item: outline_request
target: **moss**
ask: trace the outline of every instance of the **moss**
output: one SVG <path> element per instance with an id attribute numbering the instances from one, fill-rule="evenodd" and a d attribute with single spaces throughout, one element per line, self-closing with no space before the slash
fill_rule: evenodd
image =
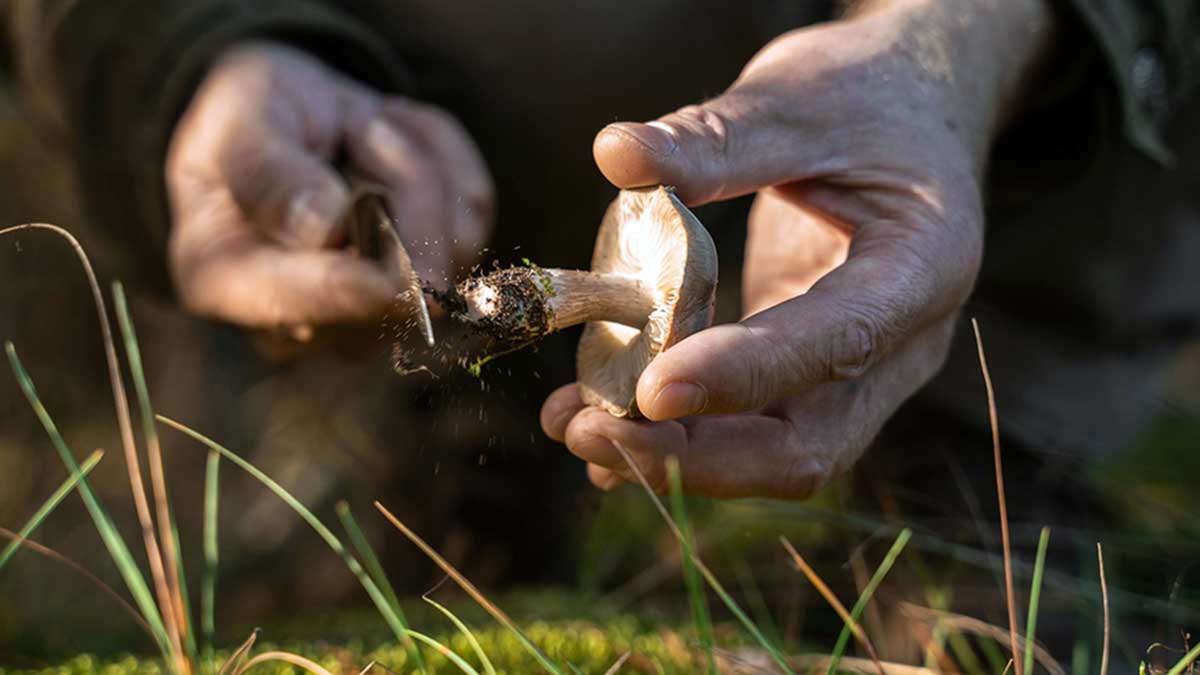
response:
<path id="1" fill-rule="evenodd" d="M 537 621 L 525 625 L 528 634 L 555 662 L 572 664 L 584 673 L 602 674 L 627 651 L 635 652 L 622 672 L 657 672 L 657 664 L 668 674 L 696 673 L 703 666 L 689 646 L 693 641 L 690 635 L 628 615 L 619 615 L 600 621 L 569 620 Z M 336 675 L 354 675 L 369 662 L 375 661 L 398 675 L 409 675 L 404 647 L 390 643 L 371 647 L 353 639 L 337 645 L 317 639 L 303 642 L 259 643 L 252 652 L 257 654 L 276 649 L 290 651 L 312 659 Z M 159 660 L 129 656 L 104 659 L 84 654 L 52 666 L 35 670 L 0 670 L 0 675 L 161 675 L 164 671 Z M 500 674 L 522 675 L 543 672 L 510 632 L 501 627 L 474 623 L 476 637 Z M 449 627 L 436 632 L 422 626 L 436 639 L 460 655 L 475 667 L 480 666 L 466 638 Z M 426 648 L 424 652 L 431 675 L 439 675 L 460 672 L 446 657 Z M 301 670 L 285 664 L 267 663 L 254 668 L 254 675 L 300 675 Z M 723 644 L 730 647 L 742 646 L 731 629 L 722 632 Z M 229 650 L 219 652 L 218 659 L 228 658 Z"/>

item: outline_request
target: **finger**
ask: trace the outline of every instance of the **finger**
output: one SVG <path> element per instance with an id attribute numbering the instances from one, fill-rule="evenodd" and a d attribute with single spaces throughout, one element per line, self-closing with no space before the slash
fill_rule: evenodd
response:
<path id="1" fill-rule="evenodd" d="M 567 426 L 570 421 L 575 415 L 586 407 L 579 394 L 578 386 L 573 383 L 561 387 L 553 392 L 544 403 L 541 410 L 540 421 L 543 430 L 547 436 L 558 442 L 563 442 Z"/>
<path id="2" fill-rule="evenodd" d="M 609 469 L 593 464 L 587 464 L 587 474 L 590 481 L 598 488 L 605 491 L 610 491 L 624 484 L 625 480 L 617 473 Z"/>
<path id="3" fill-rule="evenodd" d="M 382 107 L 385 114 L 418 139 L 436 160 L 447 188 L 451 218 L 450 236 L 456 262 L 463 265 L 475 257 L 490 233 L 494 211 L 494 186 L 482 156 L 465 129 L 453 116 L 438 108 L 398 98 L 387 101 Z"/>
<path id="4" fill-rule="evenodd" d="M 655 422 L 613 417 L 596 408 L 585 408 L 570 421 L 565 438 L 571 452 L 588 462 L 617 473 L 626 482 L 638 481 L 625 456 L 634 463 L 657 492 L 666 487 L 665 458 L 678 457 L 683 486 L 686 493 L 721 498 L 759 496 L 802 500 L 853 465 L 895 410 L 940 367 L 953 334 L 954 320 L 949 316 L 912 338 L 889 359 L 875 367 L 858 381 L 827 383 L 765 408 L 764 412 L 698 417 L 677 421 Z"/>
<path id="5" fill-rule="evenodd" d="M 348 202 L 348 191 L 344 182 L 323 159 L 315 154 L 298 141 L 286 136 L 267 132 L 263 134 L 243 134 L 243 140 L 229 145 L 218 154 L 218 170 L 239 208 L 261 231 L 285 246 L 310 249 L 325 247 L 336 241 L 342 235 L 337 230 L 338 218 Z"/>
<path id="6" fill-rule="evenodd" d="M 422 277 L 437 282 L 447 276 L 448 262 L 446 234 L 450 215 L 446 207 L 445 187 L 435 159 L 411 137 L 381 114 L 377 109 L 364 116 L 350 115 L 346 132 L 347 148 L 355 166 L 386 187 L 398 230 L 413 260 L 414 268 Z"/>
<path id="7" fill-rule="evenodd" d="M 399 289 L 377 266 L 344 251 L 322 250 L 285 250 L 255 237 L 231 236 L 206 246 L 190 246 L 172 241 L 172 249 L 177 286 L 184 304 L 197 314 L 249 327 L 264 328 L 362 322 L 378 319 L 389 309 Z"/>
<path id="8" fill-rule="evenodd" d="M 915 233 L 901 225 L 879 224 L 871 228 L 861 228 L 851 247 L 847 261 L 819 280 L 809 292 L 755 314 L 739 323 L 719 326 L 695 334 L 662 353 L 643 373 L 638 383 L 638 406 L 649 419 L 662 420 L 700 414 L 753 410 L 773 400 L 789 396 L 822 383 L 856 378 L 918 331 L 951 313 L 966 297 L 977 265 L 968 249 L 949 246 L 935 234 Z"/>
<path id="9" fill-rule="evenodd" d="M 793 106 L 787 108 L 772 95 L 762 95 L 745 84 L 736 86 L 713 101 L 687 107 L 649 123 L 618 122 L 603 128 L 594 141 L 593 152 L 597 165 L 608 180 L 618 187 L 629 188 L 663 184 L 675 186 L 677 194 L 686 204 L 697 205 L 747 194 L 763 187 L 800 179 L 815 169 L 821 148 L 817 138 L 797 138 L 797 129 L 804 129 Z"/>
<path id="10" fill-rule="evenodd" d="M 568 428 L 566 442 L 572 453 L 591 464 L 615 473 L 626 482 L 640 482 L 617 447 L 623 448 L 655 491 L 661 493 L 667 490 L 666 458 L 673 455 L 679 459 L 681 481 L 687 494 L 719 498 L 757 496 L 788 499 L 805 499 L 831 479 L 832 466 L 819 451 L 807 452 L 790 423 L 780 418 L 758 414 L 699 418 L 685 423 L 636 421 L 614 417 L 597 408 L 588 408 L 574 418 Z M 589 468 L 589 477 L 604 479 L 605 475 Z"/>

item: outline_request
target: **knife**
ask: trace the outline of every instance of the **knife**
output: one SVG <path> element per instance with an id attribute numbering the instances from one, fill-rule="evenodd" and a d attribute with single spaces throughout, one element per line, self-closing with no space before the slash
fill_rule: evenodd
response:
<path id="1" fill-rule="evenodd" d="M 436 345 L 428 306 L 424 296 L 421 280 L 413 268 L 411 259 L 396 230 L 396 221 L 388 207 L 385 192 L 378 186 L 368 184 L 358 186 L 352 195 L 349 205 L 340 218 L 340 225 L 348 235 L 351 248 L 363 257 L 379 262 L 390 276 L 402 280 L 403 288 L 397 297 L 398 303 L 412 316 L 426 343 L 430 348 Z"/>

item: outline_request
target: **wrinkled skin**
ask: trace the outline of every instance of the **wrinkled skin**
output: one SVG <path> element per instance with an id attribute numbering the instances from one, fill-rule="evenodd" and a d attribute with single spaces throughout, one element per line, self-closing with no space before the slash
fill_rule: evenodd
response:
<path id="1" fill-rule="evenodd" d="M 763 49 L 723 95 L 702 105 L 690 106 L 648 124 L 616 123 L 602 130 L 595 140 L 594 157 L 605 176 L 619 188 L 670 183 L 689 206 L 757 192 L 750 218 L 744 273 L 744 320 L 694 334 L 658 357 L 640 377 L 636 398 L 646 420 L 619 419 L 582 403 L 575 384 L 558 389 L 543 405 L 542 426 L 586 463 L 593 484 L 608 490 L 635 478 L 616 446 L 626 450 L 657 491 L 665 486 L 664 458 L 678 456 L 685 492 L 716 497 L 762 496 L 802 500 L 853 464 L 899 405 L 938 371 L 948 350 L 957 312 L 972 290 L 982 256 L 984 227 L 979 186 L 989 144 L 1007 118 L 1049 38 L 1050 18 L 1042 2 L 969 0 L 953 3 L 882 0 L 864 4 L 852 18 L 787 33 Z"/>
<path id="2" fill-rule="evenodd" d="M 170 265 L 179 294 L 186 307 L 201 315 L 303 342 L 324 325 L 349 326 L 374 323 L 388 310 L 403 280 L 388 278 L 380 267 L 345 250 L 346 234 L 335 225 L 351 194 L 347 174 L 385 186 L 404 241 L 411 242 L 414 266 L 425 279 L 440 280 L 474 256 L 490 231 L 494 188 L 477 148 L 458 122 L 443 110 L 399 97 L 381 95 L 326 67 L 312 56 L 280 44 L 257 42 L 232 47 L 210 70 L 173 134 L 165 171 L 173 223 L 170 239 Z M 333 166 L 341 151 L 346 166 Z"/>

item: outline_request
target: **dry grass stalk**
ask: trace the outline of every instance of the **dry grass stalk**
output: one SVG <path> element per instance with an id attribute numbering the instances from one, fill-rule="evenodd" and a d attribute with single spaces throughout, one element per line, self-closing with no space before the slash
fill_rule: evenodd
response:
<path id="1" fill-rule="evenodd" d="M 316 675 L 333 675 L 329 671 L 310 659 L 289 652 L 277 651 L 272 651 L 260 654 L 246 661 L 233 675 L 242 675 L 256 665 L 266 662 L 275 661 L 286 663 L 306 670 Z"/>
<path id="2" fill-rule="evenodd" d="M 374 505 L 392 525 L 398 529 L 426 555 L 432 560 L 476 602 L 483 607 L 507 628 L 515 632 L 519 632 L 517 625 L 504 611 L 485 597 L 472 582 L 463 575 L 431 546 L 400 520 L 380 502 L 375 501 Z"/>
<path id="3" fill-rule="evenodd" d="M 1002 643 L 1009 639 L 1010 633 L 1006 628 L 994 625 L 973 617 L 902 602 L 900 606 L 901 613 L 910 619 L 929 624 L 934 624 L 953 631 L 980 636 Z M 1035 659 L 1050 675 L 1066 675 L 1066 670 L 1044 647 L 1035 642 L 1033 646 Z M 1018 647 L 1023 654 L 1026 643 L 1025 637 L 1017 634 Z"/>
<path id="4" fill-rule="evenodd" d="M 233 675 L 240 667 L 243 660 L 255 643 L 261 629 L 255 628 L 248 638 L 235 650 L 221 667 L 217 670 L 217 675 Z"/>
<path id="5" fill-rule="evenodd" d="M 626 651 L 605 673 L 605 675 L 616 675 L 625 663 L 632 657 L 632 651 Z"/>
<path id="6" fill-rule="evenodd" d="M 854 619 L 837 597 L 786 538 L 781 536 L 780 541 L 798 567 L 827 602 L 834 610 L 867 652 L 880 675 L 884 675 L 885 671 L 874 647 L 869 638 L 858 623 Z"/>
<path id="7" fill-rule="evenodd" d="M 926 667 L 883 661 L 877 663 L 865 658 L 844 656 L 839 661 L 839 672 L 860 673 L 864 675 L 877 674 L 881 665 L 884 675 L 939 675 L 936 671 Z M 778 669 L 771 664 L 768 655 L 760 650 L 750 649 L 731 650 L 716 648 L 716 652 L 724 664 L 735 668 L 732 672 L 749 673 L 756 675 L 778 675 Z M 788 659 L 799 671 L 809 673 L 825 673 L 832 661 L 832 656 L 827 654 L 801 654 Z"/>
<path id="8" fill-rule="evenodd" d="M 58 562 L 72 569 L 97 587 L 121 606 L 150 637 L 153 642 L 156 638 L 153 631 L 140 614 L 123 598 L 112 587 L 105 583 L 77 562 L 43 544 L 27 538 L 22 537 L 6 528 L 0 527 L 0 535 L 33 551 Z"/>
<path id="9" fill-rule="evenodd" d="M 38 229 L 52 232 L 66 240 L 81 262 L 96 308 L 103 340 L 117 420 L 137 516 L 161 613 L 175 659 L 175 667 L 181 675 L 191 675 L 191 664 L 183 652 L 179 612 L 173 609 L 182 603 L 178 585 L 173 589 L 168 581 L 161 549 L 158 542 L 142 475 L 134 436 L 129 403 L 122 378 L 106 304 L 90 260 L 79 241 L 68 231 L 58 226 L 44 223 L 27 223 L 0 229 L 0 236 L 28 229 Z"/>
<path id="10" fill-rule="evenodd" d="M 1016 615 L 1010 536 L 1001 455 L 998 415 L 994 392 L 978 322 L 973 317 L 971 321 L 974 332 L 980 365 L 984 381 L 987 397 L 989 421 L 992 435 L 994 463 L 1000 517 L 1004 563 L 1007 608 L 1009 623 L 1010 642 L 1013 658 L 1013 669 L 1016 675 L 1022 675 L 1021 653 L 1018 649 L 1018 629 Z"/>

